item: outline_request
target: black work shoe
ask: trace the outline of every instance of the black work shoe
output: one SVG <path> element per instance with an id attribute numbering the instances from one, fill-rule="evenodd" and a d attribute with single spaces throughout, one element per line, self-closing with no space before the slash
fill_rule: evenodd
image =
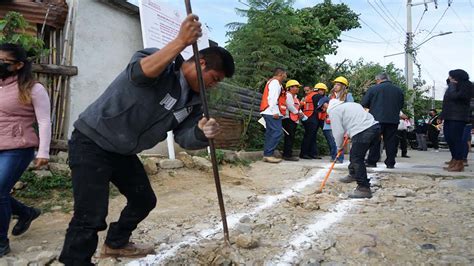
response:
<path id="1" fill-rule="evenodd" d="M 394 169 L 395 168 L 394 165 L 386 165 L 386 168 L 390 169 Z"/>
<path id="2" fill-rule="evenodd" d="M 342 177 L 338 179 L 340 182 L 347 183 L 355 182 L 356 180 L 353 176 L 349 175 Z"/>
<path id="3" fill-rule="evenodd" d="M 410 158 L 410 156 L 406 155 L 402 155 L 403 158 Z"/>
<path id="4" fill-rule="evenodd" d="M 1 241 L 0 239 L 0 258 L 9 253 L 10 251 L 9 240 L 8 239 Z"/>
<path id="5" fill-rule="evenodd" d="M 351 193 L 347 196 L 350 198 L 371 198 L 372 196 L 372 195 L 371 191 L 369 187 L 366 187 L 358 185 L 356 189 Z"/>
<path id="6" fill-rule="evenodd" d="M 372 168 L 376 168 L 377 166 L 377 165 L 375 162 L 374 164 L 370 163 L 366 163 L 366 165 L 365 163 L 366 167 Z"/>
<path id="7" fill-rule="evenodd" d="M 41 210 L 36 208 L 31 208 L 29 216 L 25 217 L 19 216 L 17 223 L 15 225 L 12 230 L 12 235 L 13 235 L 17 236 L 22 234 L 27 231 L 30 226 L 32 221 L 37 218 L 38 218 L 41 213 Z"/>
<path id="8" fill-rule="evenodd" d="M 283 156 L 282 159 L 288 161 L 299 161 L 299 158 L 294 156 L 289 157 L 285 156 Z"/>
<path id="9" fill-rule="evenodd" d="M 304 159 L 311 159 L 313 158 L 307 155 L 300 155 L 299 158 Z"/>
<path id="10" fill-rule="evenodd" d="M 322 157 L 316 155 L 314 156 L 308 156 L 312 159 L 322 159 Z"/>

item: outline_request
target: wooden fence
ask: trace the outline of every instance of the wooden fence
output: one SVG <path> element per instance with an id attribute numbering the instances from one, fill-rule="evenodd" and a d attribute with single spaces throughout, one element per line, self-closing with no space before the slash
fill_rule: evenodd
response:
<path id="1" fill-rule="evenodd" d="M 221 148 L 232 148 L 240 146 L 244 129 L 244 122 L 255 121 L 260 117 L 259 108 L 262 94 L 251 89 L 243 88 L 227 83 L 221 83 L 218 88 L 210 93 L 210 110 L 211 116 L 217 117 L 217 120 L 222 128 L 222 132 L 216 139 L 216 147 Z"/>

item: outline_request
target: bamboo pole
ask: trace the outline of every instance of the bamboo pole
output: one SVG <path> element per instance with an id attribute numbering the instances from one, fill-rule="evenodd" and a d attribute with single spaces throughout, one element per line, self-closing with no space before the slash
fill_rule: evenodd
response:
<path id="1" fill-rule="evenodd" d="M 67 60 L 66 59 L 67 51 L 66 47 L 69 45 L 69 41 L 70 25 L 72 24 L 74 0 L 73 0 L 69 6 L 67 23 L 66 23 L 64 32 L 63 33 L 64 38 L 62 47 L 61 56 L 59 61 L 60 65 L 64 65 Z M 55 110 L 56 111 L 59 99 L 59 94 L 60 88 L 63 83 L 62 81 L 63 79 L 63 75 L 59 76 L 58 81 L 55 87 L 56 92 L 55 93 L 53 103 L 53 110 Z M 58 125 L 57 126 L 57 121 L 60 116 L 61 115 L 56 115 L 55 129 L 59 129 L 63 127 Z M 60 133 L 55 130 L 56 136 L 61 135 Z"/>

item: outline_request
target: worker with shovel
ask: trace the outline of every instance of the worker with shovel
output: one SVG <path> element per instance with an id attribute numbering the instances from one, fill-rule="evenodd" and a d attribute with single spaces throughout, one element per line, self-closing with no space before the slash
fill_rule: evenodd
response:
<path id="1" fill-rule="evenodd" d="M 136 154 L 166 139 L 168 131 L 172 130 L 175 136 L 175 141 L 186 149 L 198 149 L 208 146 L 208 138 L 213 138 L 221 131 L 218 123 L 213 119 L 203 118 L 196 65 L 192 58 L 185 61 L 180 54 L 186 47 L 196 42 L 201 35 L 201 24 L 196 16 L 191 14 L 186 17 L 182 23 L 177 37 L 161 49 L 147 49 L 137 52 L 126 67 L 109 86 L 103 94 L 82 113 L 74 124 L 75 129 L 69 142 L 69 164 L 72 171 L 72 179 L 74 194 L 74 215 L 69 225 L 59 261 L 67 265 L 92 265 L 91 260 L 98 243 L 98 232 L 107 229 L 106 218 L 108 209 L 109 185 L 111 181 L 128 200 L 117 222 L 111 223 L 101 251 L 101 257 L 139 257 L 154 253 L 153 247 L 140 246 L 130 242 L 130 236 L 139 223 L 144 220 L 156 204 L 156 198 L 142 164 Z M 234 72 L 234 61 L 230 53 L 221 47 L 211 47 L 199 51 L 199 62 L 205 87 L 210 88 L 215 86 L 226 77 L 231 77 Z"/>
<path id="2" fill-rule="evenodd" d="M 333 99 L 328 102 L 323 104 L 323 110 L 326 109 L 332 124 L 332 129 L 337 148 L 342 150 L 344 137 L 345 133 L 351 140 L 352 145 L 350 153 L 349 175 L 340 179 L 341 182 L 350 183 L 356 180 L 358 186 L 353 192 L 349 194 L 349 198 L 371 198 L 372 194 L 370 188 L 370 183 L 367 177 L 366 167 L 364 161 L 365 156 L 368 150 L 380 140 L 380 127 L 378 123 L 370 113 L 366 112 L 360 104 L 352 102 L 344 102 L 337 99 Z"/>

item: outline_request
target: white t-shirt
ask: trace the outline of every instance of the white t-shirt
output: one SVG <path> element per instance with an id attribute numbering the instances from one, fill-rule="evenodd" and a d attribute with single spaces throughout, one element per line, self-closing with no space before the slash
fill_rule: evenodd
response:
<path id="1" fill-rule="evenodd" d="M 278 106 L 278 99 L 281 92 L 282 88 L 278 80 L 274 79 L 269 83 L 268 88 L 269 88 L 268 97 L 268 105 L 269 105 L 264 111 L 260 112 L 260 114 L 271 115 L 278 114 L 282 117 L 284 115 L 280 113 Z"/>

